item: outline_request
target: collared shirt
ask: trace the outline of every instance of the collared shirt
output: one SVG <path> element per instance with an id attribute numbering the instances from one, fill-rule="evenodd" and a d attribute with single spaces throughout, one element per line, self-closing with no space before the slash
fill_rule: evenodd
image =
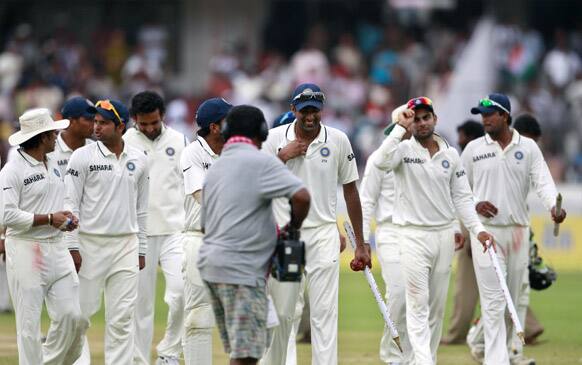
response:
<path id="1" fill-rule="evenodd" d="M 46 155 L 53 159 L 57 164 L 62 176 L 64 177 L 66 173 L 67 166 L 71 155 L 72 155 L 73 151 L 66 143 L 62 138 L 62 134 L 59 132 L 56 142 L 54 151 Z M 85 145 L 95 142 L 90 139 L 85 139 Z"/>
<path id="2" fill-rule="evenodd" d="M 392 216 L 394 207 L 395 185 L 393 171 L 386 171 L 378 169 L 372 162 L 377 151 L 369 156 L 365 169 L 364 176 L 360 185 L 360 192 L 363 220 L 363 233 L 365 242 L 369 242 L 371 220 L 375 216 L 377 224 L 392 222 Z"/>
<path id="3" fill-rule="evenodd" d="M 7 229 L 6 236 L 28 240 L 34 240 L 53 239 L 61 236 L 61 231 L 49 225 L 32 227 L 35 214 L 48 214 L 63 210 L 65 190 L 65 186 L 58 166 L 54 160 L 47 156 L 46 164 L 25 153 L 22 149 L 18 149 L 15 155 L 4 167 L 0 173 L 0 179 L 3 191 L 5 213 L 4 218 Z"/>
<path id="4" fill-rule="evenodd" d="M 397 125 L 392 132 L 384 141 L 375 155 L 373 161 L 374 165 L 383 170 L 394 170 L 396 189 L 393 218 L 393 223 L 400 225 L 410 225 L 421 226 L 429 228 L 453 224 L 457 214 L 465 226 L 475 235 L 484 230 L 475 210 L 473 195 L 468 182 L 466 174 L 457 151 L 439 136 L 435 134 L 435 139 L 439 146 L 439 150 L 431 157 L 429 151 L 420 144 L 414 137 L 409 140 L 401 141 L 406 131 L 403 127 Z"/>
<path id="5" fill-rule="evenodd" d="M 469 143 L 462 154 L 462 160 L 467 172 L 467 176 L 475 194 L 477 201 L 489 201 L 498 208 L 498 214 L 492 218 L 487 218 L 479 215 L 482 222 L 490 225 L 503 226 L 512 225 L 529 226 L 529 219 L 527 205 L 527 196 L 531 187 L 535 190 L 546 209 L 551 210 L 555 202 L 557 191 L 555 185 L 541 151 L 536 143 L 531 139 L 520 135 L 517 131 L 513 129 L 511 142 L 502 150 L 500 145 L 487 134 Z"/>
<path id="6" fill-rule="evenodd" d="M 206 233 L 199 253 L 198 266 L 203 279 L 210 282 L 224 283 L 264 287 L 276 242 L 276 228 L 271 203 L 273 199 L 281 197 L 289 199 L 304 186 L 277 158 L 262 153 L 254 146 L 243 143 L 233 143 L 225 147 L 220 157 L 208 171 L 204 184 L 202 198 L 201 223 Z"/>
<path id="7" fill-rule="evenodd" d="M 185 227 L 185 231 L 201 231 L 200 217 L 201 205 L 194 199 L 193 194 L 197 191 L 201 191 L 205 177 L 209 169 L 219 156 L 211 148 L 203 137 L 198 136 L 198 138 L 185 148 L 182 154 L 180 163 L 183 175 L 184 192 L 185 194 L 184 207 L 186 214 Z"/>
<path id="8" fill-rule="evenodd" d="M 358 172 L 355 157 L 348 137 L 341 131 L 321 124 L 319 135 L 310 144 L 305 155 L 288 160 L 285 165 L 298 177 L 304 182 L 311 195 L 311 205 L 309 213 L 302 226 L 304 228 L 311 228 L 336 222 L 337 190 L 338 185 L 344 185 L 358 180 Z M 262 144 L 262 150 L 267 153 L 276 156 L 281 149 L 296 139 L 295 132 L 296 122 L 269 130 L 268 139 Z M 282 226 L 289 222 L 290 210 L 288 202 L 283 200 L 279 200 L 274 203 L 275 215 L 278 224 Z"/>
<path id="9" fill-rule="evenodd" d="M 139 255 L 145 255 L 147 246 L 146 230 L 148 199 L 149 183 L 147 159 L 143 152 L 124 142 L 124 148 L 118 159 L 101 141 L 74 150 L 69 162 L 65 179 L 66 192 L 65 199 L 65 209 L 70 211 L 79 218 L 79 229 L 65 234 L 65 239 L 70 249 L 78 248 L 78 232 L 94 235 L 114 236 L 118 235 L 137 234 L 139 241 Z"/>
<path id="10" fill-rule="evenodd" d="M 136 128 L 129 128 L 123 137 L 128 144 L 144 152 L 148 160 L 150 180 L 148 216 L 147 226 L 148 236 L 166 235 L 181 232 L 184 226 L 184 198 L 182 172 L 180 168 L 180 157 L 188 142 L 187 137 L 173 129 L 162 126 L 161 134 L 153 141 Z"/>

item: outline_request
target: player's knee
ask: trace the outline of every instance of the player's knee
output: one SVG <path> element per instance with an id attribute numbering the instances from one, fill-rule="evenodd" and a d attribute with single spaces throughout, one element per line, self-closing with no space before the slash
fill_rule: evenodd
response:
<path id="1" fill-rule="evenodd" d="M 212 329 L 215 324 L 214 315 L 210 304 L 203 304 L 192 309 L 187 314 L 184 324 L 186 331 L 187 335 L 190 334 L 195 333 L 201 330 L 205 330 Z"/>

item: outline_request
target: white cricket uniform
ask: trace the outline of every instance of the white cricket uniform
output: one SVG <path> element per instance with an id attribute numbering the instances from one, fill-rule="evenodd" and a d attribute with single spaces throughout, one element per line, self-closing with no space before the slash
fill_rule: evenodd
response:
<path id="1" fill-rule="evenodd" d="M 398 124 L 381 145 L 372 162 L 381 170 L 393 170 L 395 178 L 395 200 L 392 221 L 399 226 L 398 235 L 400 239 L 401 257 L 406 285 L 406 317 L 409 340 L 413 350 L 414 364 L 435 364 L 437 351 L 442 331 L 442 322 L 454 249 L 455 211 L 459 215 L 466 227 L 476 235 L 484 229 L 478 218 L 474 208 L 473 196 L 457 151 L 438 135 L 434 136 L 440 149 L 431 157 L 428 151 L 414 137 L 406 141 L 400 141 L 406 130 Z"/>
<path id="2" fill-rule="evenodd" d="M 62 177 L 66 176 L 66 171 L 68 163 L 73 151 L 66 143 L 62 138 L 62 133 L 58 133 L 54 151 L 46 155 L 58 163 L 57 164 Z M 85 139 L 85 145 L 87 145 L 94 142 L 94 141 L 90 139 Z"/>
<path id="3" fill-rule="evenodd" d="M 201 230 L 200 216 L 201 206 L 192 195 L 196 192 L 201 191 L 206 173 L 215 160 L 219 157 L 210 147 L 204 138 L 199 137 L 185 148 L 182 154 L 180 163 L 183 175 L 185 199 L 184 205 L 186 213 L 185 233 L 183 241 L 184 257 L 182 269 L 184 278 L 185 314 L 184 324 L 185 330 L 183 341 L 185 365 L 208 365 L 212 363 L 212 329 L 215 323 L 212 307 L 197 266 L 198 257 L 203 237 Z"/>
<path id="4" fill-rule="evenodd" d="M 539 148 L 535 142 L 513 130 L 512 140 L 503 150 L 488 134 L 469 143 L 462 154 L 462 158 L 469 180 L 478 201 L 489 201 L 498 208 L 498 214 L 492 218 L 480 217 L 487 230 L 494 235 L 501 267 L 507 278 L 507 284 L 514 303 L 518 303 L 519 293 L 528 263 L 529 237 L 529 217 L 526 200 L 532 185 L 548 211 L 553 207 L 557 193 L 555 185 Z M 488 255 L 479 248 L 472 236 L 473 261 L 480 294 L 485 340 L 485 364 L 509 364 L 508 347 L 511 343 L 512 324 L 506 329 L 504 317 L 506 305 L 502 292 Z M 522 325 L 526 318 L 520 318 Z"/>
<path id="5" fill-rule="evenodd" d="M 0 312 L 10 311 L 13 309 L 12 304 L 10 300 L 10 296 L 7 278 L 6 273 L 6 265 L 4 260 L 0 260 Z M 4 206 L 2 190 L 0 190 L 0 232 L 4 232 Z"/>
<path id="6" fill-rule="evenodd" d="M 147 250 L 146 228 L 149 184 L 147 159 L 143 152 L 125 143 L 119 158 L 99 141 L 73 151 L 69 162 L 65 179 L 66 190 L 65 207 L 79 217 L 79 230 L 65 234 L 65 241 L 70 249 L 79 249 L 83 261 L 79 272 L 80 284 L 80 303 L 83 316 L 88 319 L 100 309 L 102 293 L 105 297 L 105 364 L 130 364 L 133 360 L 134 335 L 133 337 L 135 307 L 137 298 L 138 276 L 138 255 L 145 255 Z M 77 364 L 88 364 L 90 360 L 89 345 L 85 338 L 83 353 Z"/>
<path id="7" fill-rule="evenodd" d="M 401 257 L 397 226 L 392 223 L 392 217 L 394 206 L 395 188 L 394 175 L 393 171 L 384 171 L 377 168 L 373 163 L 376 151 L 368 159 L 362 181 L 360 185 L 360 192 L 363 216 L 363 225 L 364 241 L 369 242 L 372 218 L 376 217 L 376 251 L 381 266 L 383 279 L 386 285 L 386 300 L 388 311 L 398 330 L 404 354 L 400 351 L 393 341 L 389 328 L 385 326 L 380 345 L 380 359 L 386 363 L 410 363 L 412 355 L 412 351 L 406 328 L 406 315 L 405 284 L 401 262 Z"/>
<path id="8" fill-rule="evenodd" d="M 22 150 L 18 150 L 17 155 L 8 162 L 0 174 L 5 209 L 6 239 L 6 265 L 9 286 L 16 314 L 17 339 L 20 364 L 71 364 L 79 357 L 82 347 L 82 336 L 89 323 L 82 319 L 79 303 L 79 281 L 73 262 L 59 230 L 47 225 L 32 227 L 34 215 L 52 213 L 63 210 L 65 186 L 55 161 L 47 157 L 46 165 L 27 154 Z M 44 346 L 41 342 L 41 315 L 44 300 L 51 322 Z"/>
<path id="9" fill-rule="evenodd" d="M 161 134 L 153 141 L 134 127 L 128 130 L 123 137 L 128 144 L 144 152 L 148 159 L 150 179 L 148 218 L 147 222 L 148 242 L 145 267 L 139 274 L 138 296 L 136 310 L 134 364 L 150 364 L 150 353 L 154 330 L 154 317 L 155 295 L 158 263 L 161 267 L 166 282 L 164 300 L 169 308 L 165 335 L 157 347 L 158 356 L 179 358 L 182 352 L 182 344 L 184 305 L 183 293 L 184 287 L 181 270 L 183 252 L 182 245 L 182 232 L 184 225 L 184 199 L 182 174 L 179 163 L 182 152 L 188 143 L 187 137 L 163 124 Z"/>
<path id="10" fill-rule="evenodd" d="M 310 306 L 312 345 L 312 364 L 337 364 L 337 329 L 338 307 L 339 265 L 339 237 L 336 221 L 337 187 L 356 181 L 358 177 L 356 162 L 349 140 L 343 132 L 321 124 L 320 133 L 309 146 L 305 156 L 297 157 L 286 162 L 287 167 L 304 182 L 311 195 L 311 205 L 309 213 L 302 226 L 301 239 L 306 243 L 306 258 L 305 277 Z M 301 287 L 298 283 L 282 283 L 270 278 L 269 287 L 279 318 L 280 325 L 274 329 L 270 346 L 262 360 L 262 364 L 281 364 L 285 362 L 288 342 L 293 323 L 296 304 Z M 271 129 L 268 138 L 263 144 L 263 151 L 276 156 L 279 150 L 295 139 L 295 122 Z M 275 217 L 281 227 L 289 222 L 290 210 L 288 202 L 279 199 L 273 202 Z"/>

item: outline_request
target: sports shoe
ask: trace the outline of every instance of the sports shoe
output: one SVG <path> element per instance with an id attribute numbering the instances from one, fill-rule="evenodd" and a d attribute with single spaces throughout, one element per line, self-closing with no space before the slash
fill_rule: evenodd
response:
<path id="1" fill-rule="evenodd" d="M 481 349 L 476 348 L 474 347 L 470 347 L 470 352 L 471 356 L 477 363 L 482 364 L 483 364 L 484 360 L 484 351 Z"/>
<path id="2" fill-rule="evenodd" d="M 177 357 L 159 356 L 156 361 L 156 365 L 180 365 L 179 359 Z"/>
<path id="3" fill-rule="evenodd" d="M 520 355 L 511 359 L 510 360 L 510 364 L 513 365 L 534 365 L 536 364 L 535 359 L 531 358 L 527 358 L 522 355 Z"/>

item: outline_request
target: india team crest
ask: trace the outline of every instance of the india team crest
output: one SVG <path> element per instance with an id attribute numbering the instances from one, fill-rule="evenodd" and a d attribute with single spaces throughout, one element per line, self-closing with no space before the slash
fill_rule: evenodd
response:
<path id="1" fill-rule="evenodd" d="M 168 156 L 173 156 L 175 155 L 175 151 L 174 148 L 170 147 L 168 147 L 165 151 Z"/>
<path id="2" fill-rule="evenodd" d="M 516 151 L 514 155 L 517 160 L 522 160 L 524 156 L 523 152 L 519 151 Z"/>
<path id="3" fill-rule="evenodd" d="M 442 167 L 446 169 L 448 169 L 450 166 L 450 164 L 448 160 L 443 160 L 442 163 Z"/>
<path id="4" fill-rule="evenodd" d="M 320 151 L 321 156 L 326 157 L 328 157 L 330 154 L 330 149 L 327 147 L 323 147 Z"/>
<path id="5" fill-rule="evenodd" d="M 126 166 L 129 171 L 134 171 L 136 167 L 134 163 L 130 161 L 128 162 L 127 162 Z"/>

